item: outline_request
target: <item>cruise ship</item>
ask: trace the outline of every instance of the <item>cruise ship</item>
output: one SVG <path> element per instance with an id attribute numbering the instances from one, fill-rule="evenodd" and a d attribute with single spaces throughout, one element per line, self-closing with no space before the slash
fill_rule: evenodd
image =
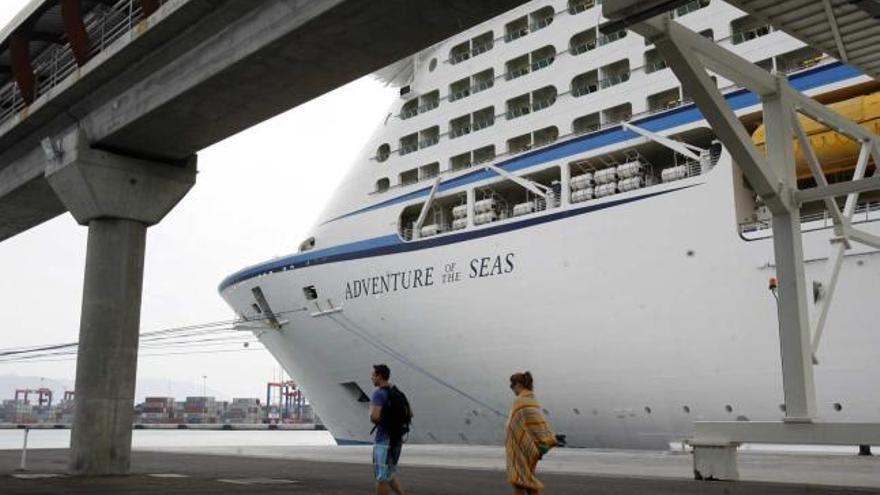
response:
<path id="1" fill-rule="evenodd" d="M 651 43 L 631 31 L 607 32 L 598 0 L 536 0 L 468 30 L 375 74 L 399 88 L 400 98 L 377 122 L 378 128 L 341 183 L 307 239 L 291 255 L 256 264 L 229 276 L 220 285 L 221 295 L 302 388 L 339 444 L 370 441 L 369 405 L 371 364 L 388 363 L 393 381 L 408 394 L 415 414 L 411 443 L 502 444 L 510 402 L 509 374 L 528 369 L 534 374 L 537 395 L 552 426 L 571 446 L 663 449 L 689 435 L 696 420 L 780 420 L 784 414 L 776 300 L 767 283 L 775 272 L 770 214 Z M 880 417 L 879 305 L 880 257 L 875 249 L 855 245 L 847 253 L 815 369 L 819 418 L 835 421 L 877 421 Z M 786 75 L 794 87 L 877 131 L 880 99 L 874 80 L 719 0 L 697 0 L 673 10 L 674 20 L 772 72 Z M 821 283 L 833 235 L 832 221 L 819 201 L 802 206 L 803 248 L 811 305 L 826 296 Z M 859 148 L 817 124 L 804 123 L 831 182 L 851 176 Z M 715 83 L 760 146 L 764 137 L 757 96 L 718 76 Z M 879 235 L 880 197 L 868 194 L 860 198 L 852 223 Z M 802 184 L 813 184 L 805 163 L 797 168 Z"/>

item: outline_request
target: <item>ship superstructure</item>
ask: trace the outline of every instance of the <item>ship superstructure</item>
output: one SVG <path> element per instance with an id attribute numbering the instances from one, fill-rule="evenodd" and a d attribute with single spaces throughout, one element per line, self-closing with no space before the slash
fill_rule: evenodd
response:
<path id="1" fill-rule="evenodd" d="M 328 428 L 341 441 L 368 440 L 369 365 L 386 361 L 393 369 L 393 380 L 408 391 L 416 413 L 413 441 L 455 443 L 500 443 L 509 395 L 505 378 L 516 370 L 531 369 L 553 426 L 578 446 L 662 447 L 686 435 L 694 419 L 777 420 L 782 409 L 774 301 L 765 284 L 774 273 L 769 214 L 648 40 L 628 31 L 606 32 L 600 8 L 591 0 L 531 2 L 383 70 L 378 76 L 400 86 L 400 95 L 297 254 L 244 269 L 221 283 L 221 294 L 243 318 L 268 322 L 257 335 L 309 395 Z M 874 125 L 873 80 L 718 0 L 697 0 L 674 10 L 675 20 L 769 70 L 786 75 L 799 91 L 859 108 L 865 125 Z M 841 295 L 828 324 L 847 329 L 828 337 L 818 379 L 822 414 L 840 420 L 877 420 L 880 398 L 864 394 L 880 376 L 874 355 L 880 335 L 871 331 L 880 311 L 869 304 L 869 288 L 878 286 L 877 252 L 860 246 L 844 260 L 854 274 L 837 288 Z M 821 273 L 832 225 L 821 203 L 804 207 L 804 246 L 808 277 Z M 757 97 L 719 77 L 715 81 L 741 119 L 762 139 Z M 835 137 L 816 127 L 813 138 L 829 142 L 829 179 L 850 169 L 853 158 L 832 145 Z M 872 231 L 880 213 L 878 198 L 867 195 L 853 219 Z"/>

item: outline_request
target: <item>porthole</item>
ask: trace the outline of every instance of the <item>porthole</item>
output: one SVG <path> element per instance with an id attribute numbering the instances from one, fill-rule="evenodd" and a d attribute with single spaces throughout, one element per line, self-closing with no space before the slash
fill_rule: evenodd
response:
<path id="1" fill-rule="evenodd" d="M 573 408 L 573 411 L 575 415 L 580 415 L 580 412 L 578 408 Z"/>
<path id="2" fill-rule="evenodd" d="M 838 403 L 834 403 L 833 405 L 833 409 L 838 412 L 840 412 L 842 409 L 842 404 Z"/>
<path id="3" fill-rule="evenodd" d="M 724 406 L 725 411 L 728 413 L 732 413 L 733 411 L 733 407 L 729 404 L 728 404 Z"/>
<path id="4" fill-rule="evenodd" d="M 432 72 L 436 69 L 437 65 L 437 59 L 433 57 L 429 63 L 429 71 Z"/>
<path id="5" fill-rule="evenodd" d="M 785 404 L 779 404 L 779 408 L 782 413 L 786 412 L 786 408 Z"/>
<path id="6" fill-rule="evenodd" d="M 390 146 L 387 142 L 378 147 L 376 154 L 376 160 L 379 162 L 384 162 L 389 158 L 390 154 Z"/>
<path id="7" fill-rule="evenodd" d="M 683 408 L 682 407 L 684 413 L 688 414 L 691 412 L 691 408 L 687 405 L 684 405 Z"/>
<path id="8" fill-rule="evenodd" d="M 649 406 L 645 406 L 644 409 L 645 413 L 650 415 L 652 412 L 652 408 Z"/>

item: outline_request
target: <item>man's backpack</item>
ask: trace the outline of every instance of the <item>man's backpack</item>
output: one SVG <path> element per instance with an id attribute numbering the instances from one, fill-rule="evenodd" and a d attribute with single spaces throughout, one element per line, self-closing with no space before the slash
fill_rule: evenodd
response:
<path id="1" fill-rule="evenodd" d="M 388 433 L 391 444 L 398 445 L 406 441 L 406 438 L 410 430 L 413 414 L 407 398 L 404 393 L 395 386 L 391 386 L 389 390 L 388 401 L 382 408 L 381 413 L 381 423 L 384 430 Z"/>

